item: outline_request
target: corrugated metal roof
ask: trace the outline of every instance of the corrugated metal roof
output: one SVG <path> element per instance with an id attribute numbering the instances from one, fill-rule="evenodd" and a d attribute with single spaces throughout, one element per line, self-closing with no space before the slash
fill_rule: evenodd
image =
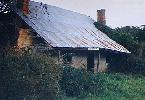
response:
<path id="1" fill-rule="evenodd" d="M 62 47 L 83 48 L 101 48 L 113 50 L 121 52 L 129 53 L 129 51 L 125 48 L 114 41 L 108 37 L 108 36 L 97 29 L 96 28 L 93 23 L 95 22 L 93 19 L 85 15 L 74 12 L 57 7 L 32 1 L 30 3 L 30 14 L 26 16 L 23 16 L 23 14 L 19 12 L 19 14 L 26 23 L 30 26 L 42 37 L 49 43 L 54 47 Z"/>

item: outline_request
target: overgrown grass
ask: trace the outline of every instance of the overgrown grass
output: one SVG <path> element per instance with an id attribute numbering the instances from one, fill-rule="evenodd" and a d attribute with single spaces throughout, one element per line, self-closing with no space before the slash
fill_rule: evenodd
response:
<path id="1" fill-rule="evenodd" d="M 63 91 L 65 92 L 63 96 L 60 96 L 58 100 L 144 100 L 145 98 L 145 77 L 140 75 L 129 75 L 118 73 L 102 73 L 92 74 L 84 73 L 83 71 L 70 68 L 71 69 L 67 68 L 65 71 L 67 70 L 68 72 L 65 72 L 65 74 L 66 76 L 63 76 L 65 80 L 61 80 L 63 81 L 61 86 Z M 84 75 L 88 77 L 90 78 L 88 79 L 82 79 L 82 77 L 78 75 Z M 89 85 L 89 88 L 86 88 L 86 86 L 88 87 Z M 77 92 L 79 94 L 74 94 Z M 74 73 L 77 72 L 77 75 Z M 83 87 L 83 89 L 79 88 L 82 87 Z M 64 84 L 65 88 L 63 86 Z M 74 74 L 76 75 L 73 75 Z M 98 81 L 99 80 L 101 81 Z M 72 85 L 73 84 L 75 85 Z M 72 94 L 74 95 L 71 95 Z M 66 74 L 67 73 L 67 75 Z"/>

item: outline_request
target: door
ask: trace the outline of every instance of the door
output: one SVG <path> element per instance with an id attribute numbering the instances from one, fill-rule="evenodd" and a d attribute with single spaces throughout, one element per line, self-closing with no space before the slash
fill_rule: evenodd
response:
<path id="1" fill-rule="evenodd" d="M 93 72 L 94 72 L 94 52 L 93 51 L 89 51 L 87 57 L 87 70 Z"/>

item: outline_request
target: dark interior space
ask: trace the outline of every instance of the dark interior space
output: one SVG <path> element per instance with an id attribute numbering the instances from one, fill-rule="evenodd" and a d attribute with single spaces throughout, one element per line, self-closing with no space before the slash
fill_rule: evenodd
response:
<path id="1" fill-rule="evenodd" d="M 88 53 L 87 62 L 87 70 L 93 72 L 94 64 L 94 52 L 89 51 Z"/>

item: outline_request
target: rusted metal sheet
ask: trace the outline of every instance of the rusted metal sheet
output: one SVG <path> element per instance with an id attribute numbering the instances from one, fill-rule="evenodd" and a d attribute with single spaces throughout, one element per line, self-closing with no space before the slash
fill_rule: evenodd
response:
<path id="1" fill-rule="evenodd" d="M 95 48 L 98 50 L 97 48 L 100 48 L 112 50 L 121 52 L 130 53 L 127 49 L 117 43 L 108 37 L 108 36 L 97 29 L 95 27 L 93 23 L 95 22 L 94 20 L 89 17 L 85 15 L 70 11 L 53 6 L 48 5 L 46 4 L 42 4 L 38 2 L 31 1 L 29 6 L 30 11 L 29 15 L 25 16 L 20 12 L 18 13 L 26 23 L 30 26 L 42 37 L 50 44 L 54 47 L 61 47 L 82 48 Z"/>

